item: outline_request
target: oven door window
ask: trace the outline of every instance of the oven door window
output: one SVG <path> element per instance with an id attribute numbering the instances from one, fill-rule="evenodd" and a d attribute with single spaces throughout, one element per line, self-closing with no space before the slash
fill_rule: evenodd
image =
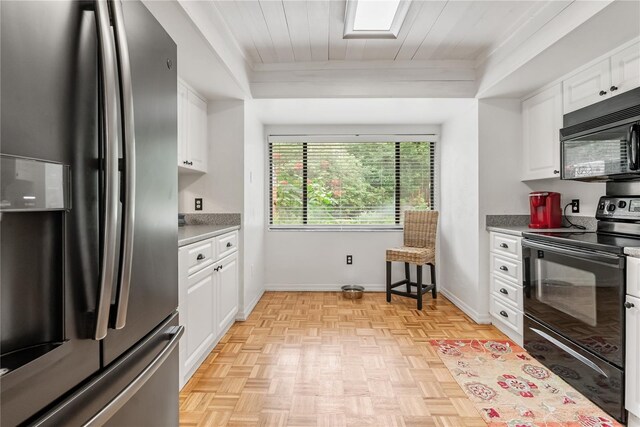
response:
<path id="1" fill-rule="evenodd" d="M 597 294 L 596 290 L 597 278 L 595 273 L 542 258 L 536 258 L 534 267 L 536 271 L 535 277 L 539 277 L 536 299 L 557 311 L 562 312 L 592 327 L 597 327 L 598 322 L 597 305 Z"/>
<path id="2" fill-rule="evenodd" d="M 622 365 L 623 355 L 622 337 L 623 319 L 622 301 L 624 289 L 624 268 L 620 258 L 604 254 L 600 259 L 592 254 L 590 258 L 581 257 L 578 250 L 573 256 L 563 252 L 525 247 L 524 253 L 525 271 L 525 313 L 560 334 L 615 364 Z"/>
<path id="3" fill-rule="evenodd" d="M 629 165 L 628 146 L 627 139 L 630 125 L 624 125 L 562 142 L 563 174 L 563 179 L 583 179 L 624 174 L 633 173 Z"/>

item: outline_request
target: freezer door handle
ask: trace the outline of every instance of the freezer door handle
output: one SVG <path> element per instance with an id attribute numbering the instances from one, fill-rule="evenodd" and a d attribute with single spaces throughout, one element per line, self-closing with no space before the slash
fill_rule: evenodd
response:
<path id="1" fill-rule="evenodd" d="M 117 62 L 120 79 L 120 91 L 122 122 L 122 137 L 124 150 L 124 193 L 122 213 L 122 244 L 120 262 L 119 280 L 116 297 L 116 307 L 114 329 L 121 329 L 125 327 L 130 289 L 134 239 L 136 174 L 135 161 L 135 137 L 134 114 L 130 59 L 122 9 L 121 0 L 110 0 L 112 10 L 114 29 Z"/>
<path id="2" fill-rule="evenodd" d="M 100 277 L 100 283 L 98 291 L 95 317 L 96 321 L 94 339 L 99 340 L 104 338 L 107 334 L 112 290 L 117 266 L 116 254 L 117 249 L 118 201 L 118 154 L 117 143 L 118 115 L 115 64 L 115 55 L 113 50 L 108 5 L 106 0 L 96 0 L 95 4 L 96 12 L 96 21 L 101 69 L 102 85 L 102 116 L 104 144 L 104 189 L 103 206 L 102 253 Z"/>
<path id="3" fill-rule="evenodd" d="M 128 384 L 122 392 L 115 397 L 102 409 L 83 425 L 86 427 L 102 426 L 128 402 L 153 375 L 169 356 L 175 348 L 184 332 L 184 326 L 172 326 L 168 328 L 167 333 L 170 338 L 169 341 L 163 349 L 139 375 Z"/>

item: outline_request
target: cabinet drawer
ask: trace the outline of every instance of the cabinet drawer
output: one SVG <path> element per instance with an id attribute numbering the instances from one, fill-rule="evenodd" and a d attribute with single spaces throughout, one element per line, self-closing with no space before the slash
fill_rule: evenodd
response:
<path id="1" fill-rule="evenodd" d="M 214 256 L 215 255 L 214 248 L 214 240 L 210 239 L 190 245 L 188 246 L 187 261 L 187 274 L 190 276 L 211 264 L 215 261 Z"/>
<path id="2" fill-rule="evenodd" d="M 496 274 L 500 277 L 509 278 L 513 280 L 517 285 L 521 285 L 521 261 L 506 257 L 493 253 L 490 254 L 491 260 L 491 269 L 492 273 Z"/>
<path id="3" fill-rule="evenodd" d="M 492 295 L 490 306 L 491 306 L 491 314 L 495 317 L 499 319 L 505 324 L 521 335 L 523 332 L 523 314 L 518 310 L 496 298 Z"/>
<path id="4" fill-rule="evenodd" d="M 491 245 L 491 251 L 499 254 L 516 258 L 519 260 L 521 259 L 521 237 L 492 232 L 490 235 Z"/>
<path id="5" fill-rule="evenodd" d="M 216 242 L 217 252 L 217 259 L 220 259 L 232 253 L 237 250 L 238 242 L 238 231 L 234 231 L 223 235 L 216 238 Z"/>
<path id="6" fill-rule="evenodd" d="M 516 285 L 512 282 L 508 280 L 505 280 L 491 273 L 491 289 L 493 293 L 493 296 L 502 301 L 513 305 L 521 311 L 523 310 L 523 300 L 522 287 Z"/>

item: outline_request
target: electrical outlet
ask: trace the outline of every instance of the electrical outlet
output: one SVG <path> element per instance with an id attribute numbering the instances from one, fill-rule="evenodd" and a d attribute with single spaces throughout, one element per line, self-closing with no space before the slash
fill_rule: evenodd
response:
<path id="1" fill-rule="evenodd" d="M 353 259 L 352 255 L 347 255 L 346 258 L 346 264 L 348 265 L 352 265 L 353 263 Z"/>
<path id="2" fill-rule="evenodd" d="M 572 213 L 579 213 L 580 211 L 580 200 L 578 199 L 572 199 L 571 204 L 572 205 L 571 210 Z"/>
<path id="3" fill-rule="evenodd" d="M 201 198 L 195 198 L 195 210 L 197 211 L 201 211 L 203 208 L 203 199 Z"/>

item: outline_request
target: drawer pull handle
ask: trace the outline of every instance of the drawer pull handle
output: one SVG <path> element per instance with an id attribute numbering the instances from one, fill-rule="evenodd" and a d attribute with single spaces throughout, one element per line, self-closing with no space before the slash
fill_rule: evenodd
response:
<path id="1" fill-rule="evenodd" d="M 227 248 L 232 247 L 231 241 L 230 243 L 229 241 L 226 245 Z"/>
<path id="2" fill-rule="evenodd" d="M 507 249 L 510 247 L 505 243 L 501 243 L 500 246 L 502 248 Z"/>
<path id="3" fill-rule="evenodd" d="M 201 253 L 199 254 L 198 254 L 196 259 L 199 261 L 204 260 L 205 258 L 205 256 Z"/>
<path id="4" fill-rule="evenodd" d="M 506 311 L 502 310 L 501 310 L 499 314 L 504 317 L 507 318 L 508 318 L 508 315 Z"/>
<path id="5" fill-rule="evenodd" d="M 633 303 L 629 302 L 625 302 L 624 306 L 626 307 L 624 308 L 630 309 L 636 306 Z"/>
<path id="6" fill-rule="evenodd" d="M 509 271 L 507 267 L 503 265 L 498 268 L 501 270 L 507 272 Z"/>
<path id="7" fill-rule="evenodd" d="M 508 291 L 504 288 L 501 288 L 500 290 L 500 294 L 501 293 L 505 295 L 508 295 Z"/>

